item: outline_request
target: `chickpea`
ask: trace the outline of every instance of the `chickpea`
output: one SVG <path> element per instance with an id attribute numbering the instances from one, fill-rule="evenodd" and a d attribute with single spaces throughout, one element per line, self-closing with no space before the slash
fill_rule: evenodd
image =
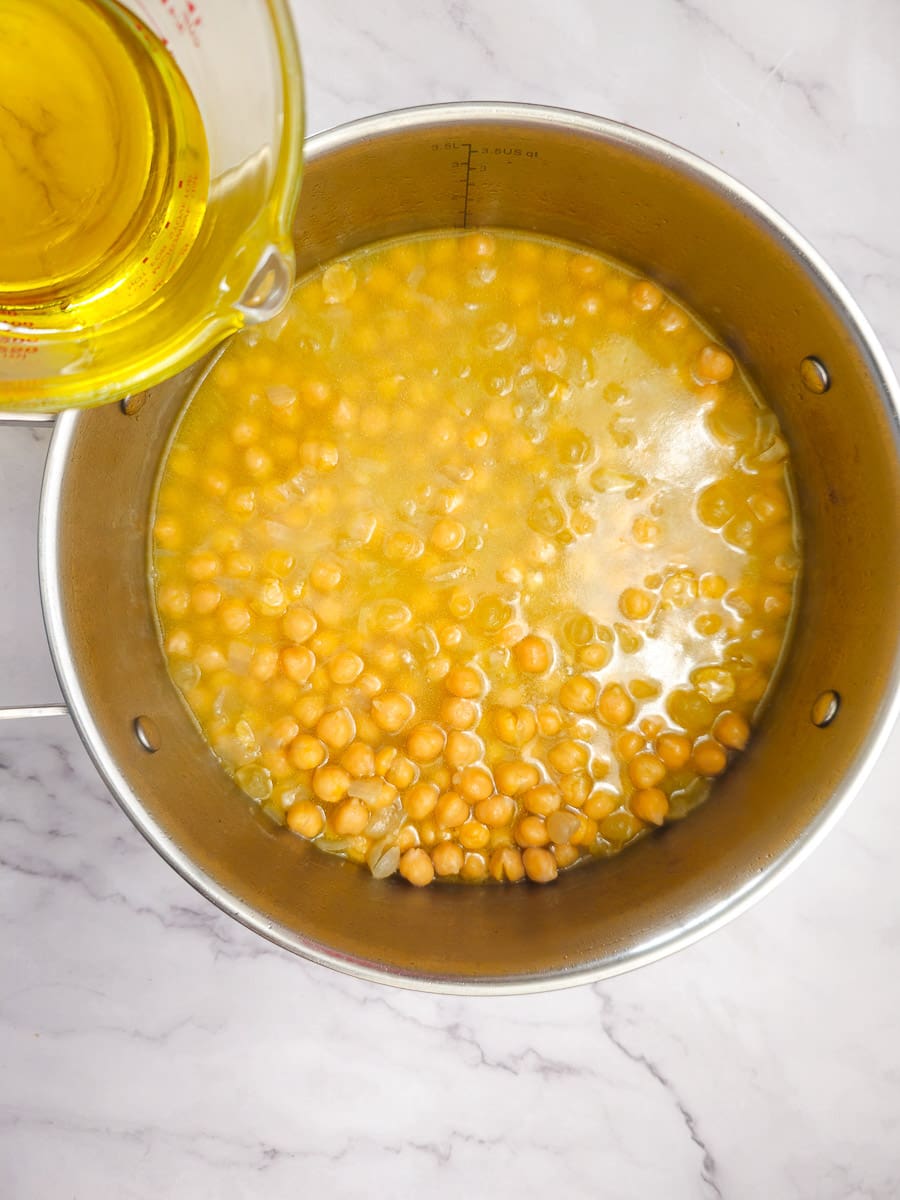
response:
<path id="1" fill-rule="evenodd" d="M 166 654 L 182 657 L 186 657 L 190 655 L 193 648 L 193 640 L 189 632 L 185 630 L 176 630 L 171 633 L 165 643 Z M 213 647 L 199 647 L 195 656 L 195 661 L 202 671 L 209 672 L 222 669 L 226 664 L 226 660 L 219 650 Z"/>
<path id="2" fill-rule="evenodd" d="M 318 767 L 313 774 L 312 785 L 313 792 L 322 802 L 331 804 L 336 803 L 344 797 L 351 782 L 350 776 L 342 767 L 331 764 L 327 764 Z"/>
<path id="3" fill-rule="evenodd" d="M 417 780 L 419 772 L 417 767 L 409 758 L 398 754 L 387 773 L 386 780 L 399 790 L 407 789 Z"/>
<path id="4" fill-rule="evenodd" d="M 159 546 L 165 549 L 177 549 L 181 543 L 182 533 L 180 524 L 174 517 L 160 515 L 154 525 L 154 539 Z"/>
<path id="5" fill-rule="evenodd" d="M 570 773 L 586 766 L 589 758 L 589 751 L 587 745 L 571 740 L 565 740 L 552 747 L 548 752 L 547 757 L 550 764 L 553 768 L 561 773 Z"/>
<path id="6" fill-rule="evenodd" d="M 581 808 L 591 794 L 593 784 L 592 776 L 586 771 L 580 770 L 563 776 L 559 783 L 559 789 L 564 804 L 574 807 Z"/>
<path id="7" fill-rule="evenodd" d="M 267 577 L 262 580 L 251 602 L 253 609 L 262 616 L 271 617 L 281 616 L 287 608 L 287 599 L 283 585 L 280 580 L 274 577 Z"/>
<path id="8" fill-rule="evenodd" d="M 640 789 L 634 792 L 631 798 L 630 805 L 633 813 L 642 820 L 658 826 L 663 824 L 669 809 L 669 802 L 665 793 L 657 787 L 650 787 Z"/>
<path id="9" fill-rule="evenodd" d="M 474 701 L 453 696 L 448 696 L 443 700 L 440 711 L 441 720 L 452 729 L 461 730 L 469 729 L 476 725 L 480 717 L 480 708 Z"/>
<path id="10" fill-rule="evenodd" d="M 460 873 L 460 878 L 469 883 L 480 883 L 486 878 L 488 869 L 487 860 L 483 854 L 478 852 L 467 852 Z"/>
<path id="11" fill-rule="evenodd" d="M 444 753 L 445 762 L 454 769 L 466 767 L 477 762 L 484 755 L 484 745 L 478 736 L 470 732 L 452 730 L 447 737 Z"/>
<path id="12" fill-rule="evenodd" d="M 228 491 L 230 483 L 230 479 L 226 472 L 215 468 L 210 468 L 205 473 L 203 477 L 203 485 L 206 491 L 212 496 L 221 497 L 225 495 Z"/>
<path id="13" fill-rule="evenodd" d="M 370 819 L 370 814 L 368 808 L 362 800 L 354 797 L 347 797 L 337 803 L 331 814 L 331 825 L 335 833 L 339 836 L 355 836 L 361 834 L 365 829 Z"/>
<path id="14" fill-rule="evenodd" d="M 375 753 L 375 773 L 382 776 L 385 776 L 397 758 L 399 753 L 396 747 L 390 746 L 383 746 Z"/>
<path id="15" fill-rule="evenodd" d="M 516 842 L 522 847 L 547 845 L 551 840 L 543 817 L 533 814 L 521 816 L 515 825 L 513 833 Z"/>
<path id="16" fill-rule="evenodd" d="M 313 839 L 321 833 L 325 825 L 325 819 L 322 809 L 311 801 L 306 799 L 302 799 L 294 802 L 288 810 L 286 817 L 286 822 L 291 831 L 307 839 Z"/>
<path id="17" fill-rule="evenodd" d="M 569 843 L 580 827 L 580 821 L 578 816 L 566 810 L 559 810 L 551 813 L 547 818 L 546 826 L 551 842 L 558 844 Z"/>
<path id="18" fill-rule="evenodd" d="M 271 745 L 280 749 L 293 742 L 300 732 L 298 723 L 290 716 L 284 716 L 273 722 L 268 731 L 267 740 Z"/>
<path id="19" fill-rule="evenodd" d="M 623 615 L 632 620 L 643 620 L 651 615 L 653 608 L 653 598 L 649 593 L 641 589 L 631 587 L 624 590 L 620 596 L 619 607 Z"/>
<path id="20" fill-rule="evenodd" d="M 453 772 L 451 768 L 444 763 L 431 767 L 429 771 L 429 779 L 436 784 L 441 792 L 451 790 L 453 777 Z"/>
<path id="21" fill-rule="evenodd" d="M 641 789 L 653 788 L 665 778 L 666 772 L 665 764 L 654 754 L 648 752 L 639 753 L 630 761 L 628 769 L 629 778 L 636 788 Z"/>
<path id="22" fill-rule="evenodd" d="M 466 528 L 462 523 L 456 520 L 446 518 L 438 521 L 433 528 L 430 537 L 431 544 L 440 552 L 446 553 L 458 550 L 463 546 L 466 536 Z"/>
<path id="23" fill-rule="evenodd" d="M 493 829 L 499 829 L 508 826 L 512 821 L 515 815 L 516 807 L 515 803 L 509 795 L 495 794 L 477 802 L 474 807 L 474 815 L 476 820 Z"/>
<path id="24" fill-rule="evenodd" d="M 420 844 L 420 840 L 417 826 L 409 824 L 402 827 L 397 835 L 397 846 L 403 852 Z"/>
<path id="25" fill-rule="evenodd" d="M 598 670 L 606 666 L 611 657 L 611 650 L 605 643 L 594 642 L 578 648 L 577 657 L 578 664 L 592 670 Z"/>
<path id="26" fill-rule="evenodd" d="M 645 516 L 638 516 L 632 526 L 632 536 L 637 543 L 642 546 L 652 547 L 656 544 L 660 536 L 660 528 L 658 523 Z"/>
<path id="27" fill-rule="evenodd" d="M 450 791 L 440 795 L 434 810 L 434 818 L 438 826 L 443 829 L 456 828 L 463 824 L 469 817 L 470 811 L 468 802 L 457 792 Z"/>
<path id="28" fill-rule="evenodd" d="M 414 715 L 415 707 L 412 700 L 406 694 L 390 691 L 384 691 L 372 699 L 371 706 L 373 718 L 380 729 L 387 733 L 398 733 Z"/>
<path id="29" fill-rule="evenodd" d="M 590 820 L 598 822 L 603 820 L 618 808 L 621 802 L 621 797 L 618 793 L 602 788 L 595 788 L 585 802 L 582 809 L 583 815 Z"/>
<path id="30" fill-rule="evenodd" d="M 718 346 L 710 344 L 704 347 L 698 358 L 695 371 L 696 378 L 699 382 L 708 384 L 724 382 L 731 378 L 734 370 L 734 361 L 730 354 Z"/>
<path id="31" fill-rule="evenodd" d="M 249 578 L 253 575 L 255 568 L 254 560 L 249 554 L 238 552 L 229 555 L 224 564 L 224 574 L 230 578 L 241 579 Z"/>
<path id="32" fill-rule="evenodd" d="M 440 727 L 432 723 L 423 722 L 415 726 L 410 732 L 406 741 L 406 749 L 409 756 L 413 761 L 424 764 L 433 762 L 440 756 L 445 746 L 446 736 Z"/>
<path id="33" fill-rule="evenodd" d="M 173 617 L 185 616 L 191 601 L 191 595 L 186 589 L 173 585 L 166 585 L 158 589 L 157 598 L 157 604 L 161 612 L 165 615 Z"/>
<path id="34" fill-rule="evenodd" d="M 289 576 L 295 565 L 294 555 L 287 551 L 281 550 L 272 550 L 265 556 L 265 564 L 266 570 L 279 579 L 284 580 Z"/>
<path id="35" fill-rule="evenodd" d="M 456 624 L 450 624 L 445 626 L 440 630 L 439 635 L 440 645 L 445 649 L 453 649 L 460 645 L 463 639 L 464 633 L 462 627 Z"/>
<path id="36" fill-rule="evenodd" d="M 309 692 L 299 697 L 296 702 L 293 711 L 299 723 L 307 729 L 314 728 L 326 708 L 325 698 L 321 695 L 313 692 Z"/>
<path id="37" fill-rule="evenodd" d="M 670 334 L 677 334 L 682 332 L 689 326 L 689 320 L 684 311 L 670 302 L 666 302 L 660 312 L 659 325 L 663 332 Z"/>
<path id="38" fill-rule="evenodd" d="M 581 857 L 581 853 L 577 846 L 567 843 L 553 844 L 551 849 L 558 868 L 563 869 L 575 863 Z"/>
<path id="39" fill-rule="evenodd" d="M 323 743 L 332 750 L 339 750 L 349 745 L 355 737 L 356 729 L 354 718 L 347 708 L 339 708 L 324 712 L 316 726 L 316 734 Z"/>
<path id="40" fill-rule="evenodd" d="M 544 704 L 537 709 L 537 724 L 542 735 L 546 737 L 556 736 L 562 729 L 564 724 L 562 716 L 558 709 L 554 705 Z"/>
<path id="41" fill-rule="evenodd" d="M 559 789 L 553 784 L 540 784 L 524 793 L 522 800 L 523 806 L 528 812 L 542 816 L 546 816 L 558 809 L 562 802 L 562 795 Z"/>
<path id="42" fill-rule="evenodd" d="M 347 685 L 355 681 L 361 674 L 364 668 L 363 660 L 352 651 L 344 650 L 335 655 L 326 666 L 333 683 Z"/>
<path id="43" fill-rule="evenodd" d="M 728 583 L 722 576 L 714 574 L 706 574 L 700 577 L 698 588 L 700 595 L 707 599 L 720 599 L 725 595 L 728 590 Z"/>
<path id="44" fill-rule="evenodd" d="M 424 551 L 424 542 L 416 535 L 402 529 L 391 534 L 384 540 L 383 553 L 388 560 L 394 562 L 411 562 L 420 557 Z"/>
<path id="45" fill-rule="evenodd" d="M 296 606 L 288 609 L 282 620 L 282 628 L 286 637 L 293 642 L 302 643 L 306 641 L 317 631 L 317 621 L 313 613 L 304 607 Z"/>
<path id="46" fill-rule="evenodd" d="M 533 342 L 531 358 L 534 365 L 549 372 L 561 372 L 566 362 L 566 354 L 564 348 L 554 338 L 540 337 Z"/>
<path id="47" fill-rule="evenodd" d="M 728 761 L 726 752 L 717 742 L 710 738 L 700 738 L 694 743 L 692 761 L 695 769 L 701 776 L 712 777 L 720 774 L 725 770 Z"/>
<path id="48" fill-rule="evenodd" d="M 550 644 L 545 638 L 535 635 L 528 635 L 516 644 L 513 648 L 513 655 L 520 670 L 533 674 L 541 674 L 549 670 L 552 663 L 552 652 Z"/>
<path id="49" fill-rule="evenodd" d="M 636 836 L 642 828 L 642 823 L 640 819 L 628 811 L 617 811 L 606 818 L 600 823 L 599 832 L 607 841 L 618 844 L 624 844 Z"/>
<path id="50" fill-rule="evenodd" d="M 244 452 L 244 463 L 249 473 L 256 479 L 263 479 L 271 474 L 273 466 L 271 456 L 259 446 L 250 446 Z"/>
<path id="51" fill-rule="evenodd" d="M 419 782 L 408 789 L 403 796 L 403 807 L 413 820 L 420 821 L 432 814 L 436 807 L 439 796 L 439 789 L 436 784 L 429 782 Z"/>
<path id="52" fill-rule="evenodd" d="M 489 771 L 483 767 L 471 765 L 466 767 L 461 771 L 458 786 L 459 794 L 470 804 L 486 798 L 495 791 L 494 781 Z"/>
<path id="53" fill-rule="evenodd" d="M 530 846 L 523 851 L 522 857 L 524 868 L 529 880 L 536 883 L 548 883 L 556 879 L 558 872 L 556 861 L 552 853 L 545 849 L 535 846 Z"/>
<path id="54" fill-rule="evenodd" d="M 519 760 L 497 762 L 493 769 L 494 778 L 498 789 L 507 796 L 516 796 L 536 786 L 540 779 L 540 773 L 537 767 L 532 763 Z"/>
<path id="55" fill-rule="evenodd" d="M 525 871 L 521 853 L 517 848 L 510 846 L 499 846 L 491 854 L 489 865 L 489 871 L 493 878 L 500 882 L 507 881 L 513 883 L 520 881 L 524 876 Z"/>
<path id="56" fill-rule="evenodd" d="M 663 293 L 657 285 L 647 280 L 641 280 L 632 286 L 630 294 L 632 305 L 637 309 L 644 312 L 651 312 L 657 309 L 664 299 Z"/>
<path id="57" fill-rule="evenodd" d="M 441 833 L 434 821 L 429 817 L 418 823 L 420 838 L 420 844 L 425 847 L 432 847 L 441 839 Z"/>
<path id="58" fill-rule="evenodd" d="M 258 423 L 248 418 L 242 418 L 232 426 L 231 435 L 232 440 L 237 446 L 246 447 L 258 440 L 261 435 L 260 427 Z M 219 380 L 220 386 L 223 381 Z"/>
<path id="59" fill-rule="evenodd" d="M 208 580 L 213 578 L 221 571 L 221 565 L 217 556 L 208 552 L 203 552 L 190 556 L 185 566 L 185 572 L 190 578 L 196 581 Z"/>
<path id="60" fill-rule="evenodd" d="M 380 785 L 376 791 L 374 785 L 372 792 L 363 797 L 370 810 L 378 811 L 393 805 L 399 796 L 398 789 L 387 781 L 366 777 L 375 785 Z"/>
<path id="61" fill-rule="evenodd" d="M 285 647 L 281 654 L 281 664 L 284 674 L 295 683 L 305 683 L 311 676 L 316 666 L 316 658 L 313 652 L 304 646 Z"/>
<path id="62" fill-rule="evenodd" d="M 485 688 L 484 680 L 481 674 L 474 668 L 466 666 L 452 667 L 447 674 L 444 681 L 447 691 L 454 696 L 467 699 L 477 699 L 483 695 Z"/>
<path id="63" fill-rule="evenodd" d="M 578 713 L 588 713 L 593 709 L 597 699 L 597 687 L 593 680 L 584 675 L 575 675 L 566 680 L 560 689 L 559 696 L 559 701 L 562 707 L 570 711 Z"/>
<path id="64" fill-rule="evenodd" d="M 692 748 L 690 739 L 683 735 L 667 732 L 659 735 L 656 740 L 655 747 L 657 755 L 669 771 L 678 771 L 683 769 L 690 759 Z"/>
<path id="65" fill-rule="evenodd" d="M 494 731 L 501 740 L 510 745 L 518 747 L 523 746 L 533 738 L 537 730 L 537 722 L 533 712 L 526 707 L 519 707 L 514 709 L 502 708 L 495 710 L 492 720 Z"/>
<path id="66" fill-rule="evenodd" d="M 750 726 L 746 719 L 739 713 L 732 711 L 727 711 L 720 714 L 713 727 L 713 734 L 717 741 L 726 747 L 736 750 L 742 750 L 746 747 L 750 733 Z"/>
<path id="67" fill-rule="evenodd" d="M 276 648 L 271 646 L 259 646 L 255 651 L 250 668 L 250 674 L 252 678 L 261 682 L 267 682 L 272 679 L 278 669 L 279 659 L 279 654 Z"/>
<path id="68" fill-rule="evenodd" d="M 441 877 L 454 876 L 459 874 L 463 865 L 464 853 L 460 846 L 455 842 L 449 840 L 440 842 L 431 850 L 431 858 L 436 874 Z"/>
<path id="69" fill-rule="evenodd" d="M 383 690 L 383 684 L 381 680 L 378 676 L 371 672 L 367 671 L 360 675 L 356 682 L 357 690 L 365 696 L 370 699 Z"/>
<path id="70" fill-rule="evenodd" d="M 451 667 L 451 663 L 448 655 L 437 655 L 429 660 L 426 664 L 424 673 L 426 678 L 429 682 L 438 682 L 445 678 Z"/>
<path id="71" fill-rule="evenodd" d="M 580 819 L 579 828 L 570 840 L 572 844 L 585 847 L 590 847 L 596 842 L 599 832 L 597 820 L 582 815 Z"/>
<path id="72" fill-rule="evenodd" d="M 488 826 L 476 820 L 469 820 L 462 824 L 459 829 L 457 835 L 459 842 L 467 851 L 479 851 L 485 848 L 489 843 L 491 834 Z"/>
<path id="73" fill-rule="evenodd" d="M 256 493 L 254 489 L 249 487 L 235 488 L 228 495 L 226 505 L 229 511 L 236 516 L 250 516 L 256 509 Z"/>
<path id="74" fill-rule="evenodd" d="M 621 685 L 614 683 L 606 686 L 603 690 L 598 701 L 597 708 L 598 715 L 603 722 L 609 725 L 618 726 L 626 725 L 633 717 L 635 709 L 634 702 Z"/>
<path id="75" fill-rule="evenodd" d="M 636 732 L 628 730 L 622 733 L 617 740 L 616 745 L 617 754 L 622 762 L 628 763 L 645 748 L 644 738 Z"/>
<path id="76" fill-rule="evenodd" d="M 467 260 L 477 262 L 484 259 L 493 257 L 496 251 L 496 239 L 488 233 L 472 233 L 467 235 L 461 240 L 460 250 Z"/>
<path id="77" fill-rule="evenodd" d="M 346 749 L 340 759 L 341 764 L 354 779 L 371 778 L 375 773 L 375 754 L 372 746 L 363 741 L 354 741 Z"/>
<path id="78" fill-rule="evenodd" d="M 326 592 L 334 591 L 341 583 L 343 578 L 343 570 L 335 560 L 324 560 L 313 564 L 309 576 L 309 580 L 312 587 L 319 591 Z"/>
<path id="79" fill-rule="evenodd" d="M 423 887 L 434 881 L 435 869 L 430 856 L 423 848 L 412 848 L 405 851 L 400 858 L 399 872 L 412 886 Z"/>

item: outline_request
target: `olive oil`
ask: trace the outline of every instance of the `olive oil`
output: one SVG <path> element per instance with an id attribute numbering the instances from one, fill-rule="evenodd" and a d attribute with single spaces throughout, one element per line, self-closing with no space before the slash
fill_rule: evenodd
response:
<path id="1" fill-rule="evenodd" d="M 187 256 L 203 223 L 209 188 L 209 162 L 204 124 L 190 87 L 163 43 L 115 0 L 0 0 L 0 380 L 29 372 L 26 361 L 41 335 L 88 328 L 134 309 L 167 284 Z"/>

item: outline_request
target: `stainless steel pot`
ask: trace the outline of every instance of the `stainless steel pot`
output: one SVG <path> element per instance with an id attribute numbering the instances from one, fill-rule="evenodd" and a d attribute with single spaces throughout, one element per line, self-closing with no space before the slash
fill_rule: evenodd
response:
<path id="1" fill-rule="evenodd" d="M 693 156 L 643 133 L 592 117 L 528 106 L 479 104 L 433 107 L 373 117 L 311 139 L 296 230 L 299 270 L 383 237 L 460 224 L 506 226 L 558 235 L 616 256 L 671 286 L 733 345 L 778 413 L 794 450 L 807 565 L 796 631 L 778 688 L 749 751 L 699 810 L 606 863 L 565 873 L 554 887 L 409 889 L 327 856 L 264 820 L 220 771 L 169 682 L 156 638 L 147 581 L 149 508 L 166 439 L 206 363 L 124 404 L 63 415 L 54 433 L 47 463 L 40 522 L 40 572 L 48 636 L 66 701 L 95 763 L 122 807 L 157 850 L 197 889 L 252 930 L 305 957 L 367 979 L 437 991 L 495 993 L 566 987 L 628 970 L 684 946 L 743 911 L 811 850 L 845 808 L 883 742 L 898 705 L 900 578 L 900 440 L 897 385 L 869 327 L 833 273 L 782 219 L 743 187 Z"/>

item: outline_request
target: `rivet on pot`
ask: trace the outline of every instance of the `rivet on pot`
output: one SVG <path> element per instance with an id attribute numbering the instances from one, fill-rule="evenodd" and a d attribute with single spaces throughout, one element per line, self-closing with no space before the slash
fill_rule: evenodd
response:
<path id="1" fill-rule="evenodd" d="M 811 719 L 813 724 L 820 728 L 830 725 L 837 715 L 840 707 L 841 701 L 839 693 L 833 690 L 826 690 L 821 693 L 814 702 L 811 711 Z"/>
<path id="2" fill-rule="evenodd" d="M 146 392 L 141 392 L 134 395 L 130 395 L 123 398 L 120 402 L 120 406 L 121 410 L 125 415 L 132 416 L 141 410 L 146 401 Z"/>
<path id="3" fill-rule="evenodd" d="M 133 726 L 136 738 L 141 746 L 149 753 L 156 753 L 161 748 L 161 737 L 159 729 L 156 723 L 152 718 L 145 716 L 139 716 L 134 719 Z"/>
<path id="4" fill-rule="evenodd" d="M 818 395 L 823 394 L 829 390 L 831 383 L 830 376 L 827 369 L 820 359 L 814 356 L 807 356 L 800 362 L 800 374 L 801 380 L 808 391 Z"/>

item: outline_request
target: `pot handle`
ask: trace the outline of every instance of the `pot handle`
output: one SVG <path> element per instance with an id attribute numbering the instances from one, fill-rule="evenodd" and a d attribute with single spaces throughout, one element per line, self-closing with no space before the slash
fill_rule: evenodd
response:
<path id="1" fill-rule="evenodd" d="M 44 717 L 69 716 L 67 706 L 61 703 L 42 705 L 0 707 L 0 721 Z M 7 426 L 34 427 L 54 424 L 55 414 L 44 413 L 0 411 L 0 428 Z"/>

